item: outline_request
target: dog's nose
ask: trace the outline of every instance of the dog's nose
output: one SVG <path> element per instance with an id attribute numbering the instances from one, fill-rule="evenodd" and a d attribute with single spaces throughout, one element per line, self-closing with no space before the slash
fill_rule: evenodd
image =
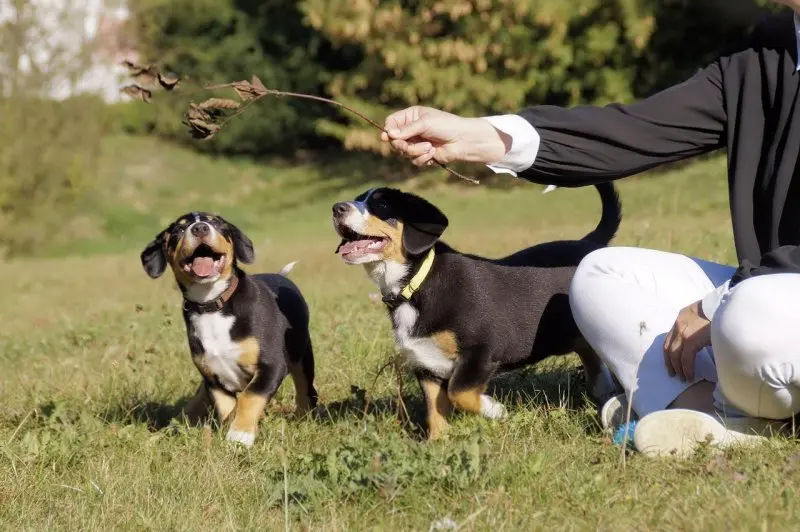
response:
<path id="1" fill-rule="evenodd" d="M 340 216 L 344 214 L 349 208 L 349 204 L 345 202 L 339 202 L 333 205 L 333 214 L 337 216 Z"/>
<path id="2" fill-rule="evenodd" d="M 196 237 L 203 237 L 208 235 L 210 231 L 209 225 L 204 222 L 198 222 L 193 225 L 191 229 L 191 234 Z"/>

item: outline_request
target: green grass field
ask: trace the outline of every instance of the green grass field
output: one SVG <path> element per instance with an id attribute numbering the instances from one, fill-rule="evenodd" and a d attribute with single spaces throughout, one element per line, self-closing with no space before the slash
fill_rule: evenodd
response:
<path id="1" fill-rule="evenodd" d="M 4 529 L 61 529 L 448 530 L 797 530 L 800 525 L 800 454 L 794 442 L 778 440 L 753 450 L 716 455 L 706 448 L 684 463 L 621 455 L 599 428 L 594 405 L 585 398 L 576 357 L 555 360 L 497 379 L 493 391 L 510 409 L 510 418 L 501 422 L 459 416 L 447 440 L 429 444 L 419 438 L 422 405 L 416 384 L 406 377 L 403 399 L 413 421 L 405 424 L 398 416 L 397 381 L 390 372 L 376 372 L 396 352 L 384 308 L 370 297 L 375 290 L 360 268 L 344 266 L 333 252 L 337 242 L 330 223 L 330 205 L 380 181 L 366 167 L 341 165 L 292 167 L 218 161 L 151 141 L 113 137 L 105 145 L 102 183 L 71 228 L 72 238 L 44 252 L 45 257 L 0 264 L 0 519 Z M 193 391 L 199 378 L 188 355 L 178 293 L 169 276 L 154 282 L 141 269 L 138 256 L 142 247 L 171 219 L 191 209 L 213 209 L 244 229 L 256 243 L 257 261 L 248 271 L 275 271 L 289 261 L 299 261 L 292 275 L 310 303 L 321 406 L 318 418 L 294 422 L 283 413 L 292 405 L 293 388 L 286 382 L 263 421 L 256 445 L 249 451 L 225 443 L 223 433 L 200 428 L 152 429 L 168 419 Z M 581 236 L 596 224 L 600 206 L 593 189 L 561 190 L 542 197 L 540 186 L 528 185 L 505 190 L 438 184 L 421 192 L 451 216 L 446 240 L 462 250 L 497 256 L 536 242 Z M 620 183 L 626 218 L 615 245 L 638 245 L 678 251 L 720 261 L 733 262 L 723 160 L 708 160 L 677 172 Z M 358 172 L 360 184 L 349 184 L 347 172 Z"/>

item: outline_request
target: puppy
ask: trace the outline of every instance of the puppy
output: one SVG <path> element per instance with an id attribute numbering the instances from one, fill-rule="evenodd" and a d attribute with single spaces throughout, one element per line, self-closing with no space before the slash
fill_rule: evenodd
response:
<path id="1" fill-rule="evenodd" d="M 388 188 L 374 188 L 360 195 L 353 201 L 336 203 L 333 207 L 333 226 L 342 240 L 336 251 L 347 264 L 361 264 L 380 289 L 391 320 L 397 343 L 415 372 L 426 400 L 428 436 L 437 439 L 448 425 L 446 419 L 452 408 L 498 419 L 505 415 L 505 407 L 484 393 L 494 374 L 535 363 L 549 356 L 578 352 L 593 394 L 599 399 L 614 393 L 615 385 L 607 369 L 579 333 L 569 308 L 568 289 L 575 270 L 583 256 L 610 243 L 621 222 L 621 204 L 612 184 L 597 185 L 604 210 L 597 228 L 581 240 L 545 243 L 516 252 L 506 258 L 492 259 L 460 253 L 439 240 L 448 225 L 448 218 L 432 204 L 418 196 Z"/>
<path id="2" fill-rule="evenodd" d="M 183 296 L 183 312 L 192 359 L 202 376 L 203 382 L 185 410 L 186 417 L 194 424 L 208 412 L 209 403 L 213 403 L 220 424 L 233 417 L 226 439 L 249 446 L 253 444 L 264 409 L 288 373 L 292 375 L 296 391 L 296 414 L 301 415 L 316 407 L 317 393 L 314 387 L 314 357 L 308 329 L 309 315 L 306 303 L 298 288 L 286 276 L 294 264 L 287 265 L 279 274 L 246 275 L 238 266 L 239 262 L 248 264 L 254 261 L 253 243 L 237 227 L 217 215 L 193 211 L 182 216 L 157 235 L 141 254 L 142 265 L 150 278 L 158 278 L 170 266 Z"/>

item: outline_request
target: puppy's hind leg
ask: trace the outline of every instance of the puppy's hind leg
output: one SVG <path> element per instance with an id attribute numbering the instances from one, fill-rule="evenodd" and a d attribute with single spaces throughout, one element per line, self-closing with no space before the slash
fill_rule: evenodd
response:
<path id="1" fill-rule="evenodd" d="M 299 418 L 304 416 L 316 408 L 318 401 L 318 395 L 314 386 L 315 368 L 313 349 L 310 339 L 308 340 L 301 359 L 297 362 L 290 364 L 289 369 L 295 388 L 296 398 L 295 396 L 296 407 L 295 416 Z"/>
<path id="2" fill-rule="evenodd" d="M 586 381 L 592 396 L 595 400 L 602 404 L 621 390 L 613 376 L 606 366 L 591 347 L 582 338 L 575 347 L 575 351 L 581 359 L 584 370 Z"/>

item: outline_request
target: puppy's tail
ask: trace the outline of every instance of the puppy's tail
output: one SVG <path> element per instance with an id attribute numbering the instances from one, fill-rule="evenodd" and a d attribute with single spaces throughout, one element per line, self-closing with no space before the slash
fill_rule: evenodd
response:
<path id="1" fill-rule="evenodd" d="M 622 208 L 619 196 L 613 184 L 609 182 L 595 185 L 595 187 L 599 193 L 602 205 L 602 211 L 601 218 L 598 225 L 595 230 L 586 235 L 583 239 L 597 244 L 601 246 L 607 246 L 614 237 L 620 225 L 622 217 Z"/>
<path id="2" fill-rule="evenodd" d="M 284 266 L 278 273 L 282 276 L 287 277 L 297 263 L 299 261 L 293 261 Z"/>

